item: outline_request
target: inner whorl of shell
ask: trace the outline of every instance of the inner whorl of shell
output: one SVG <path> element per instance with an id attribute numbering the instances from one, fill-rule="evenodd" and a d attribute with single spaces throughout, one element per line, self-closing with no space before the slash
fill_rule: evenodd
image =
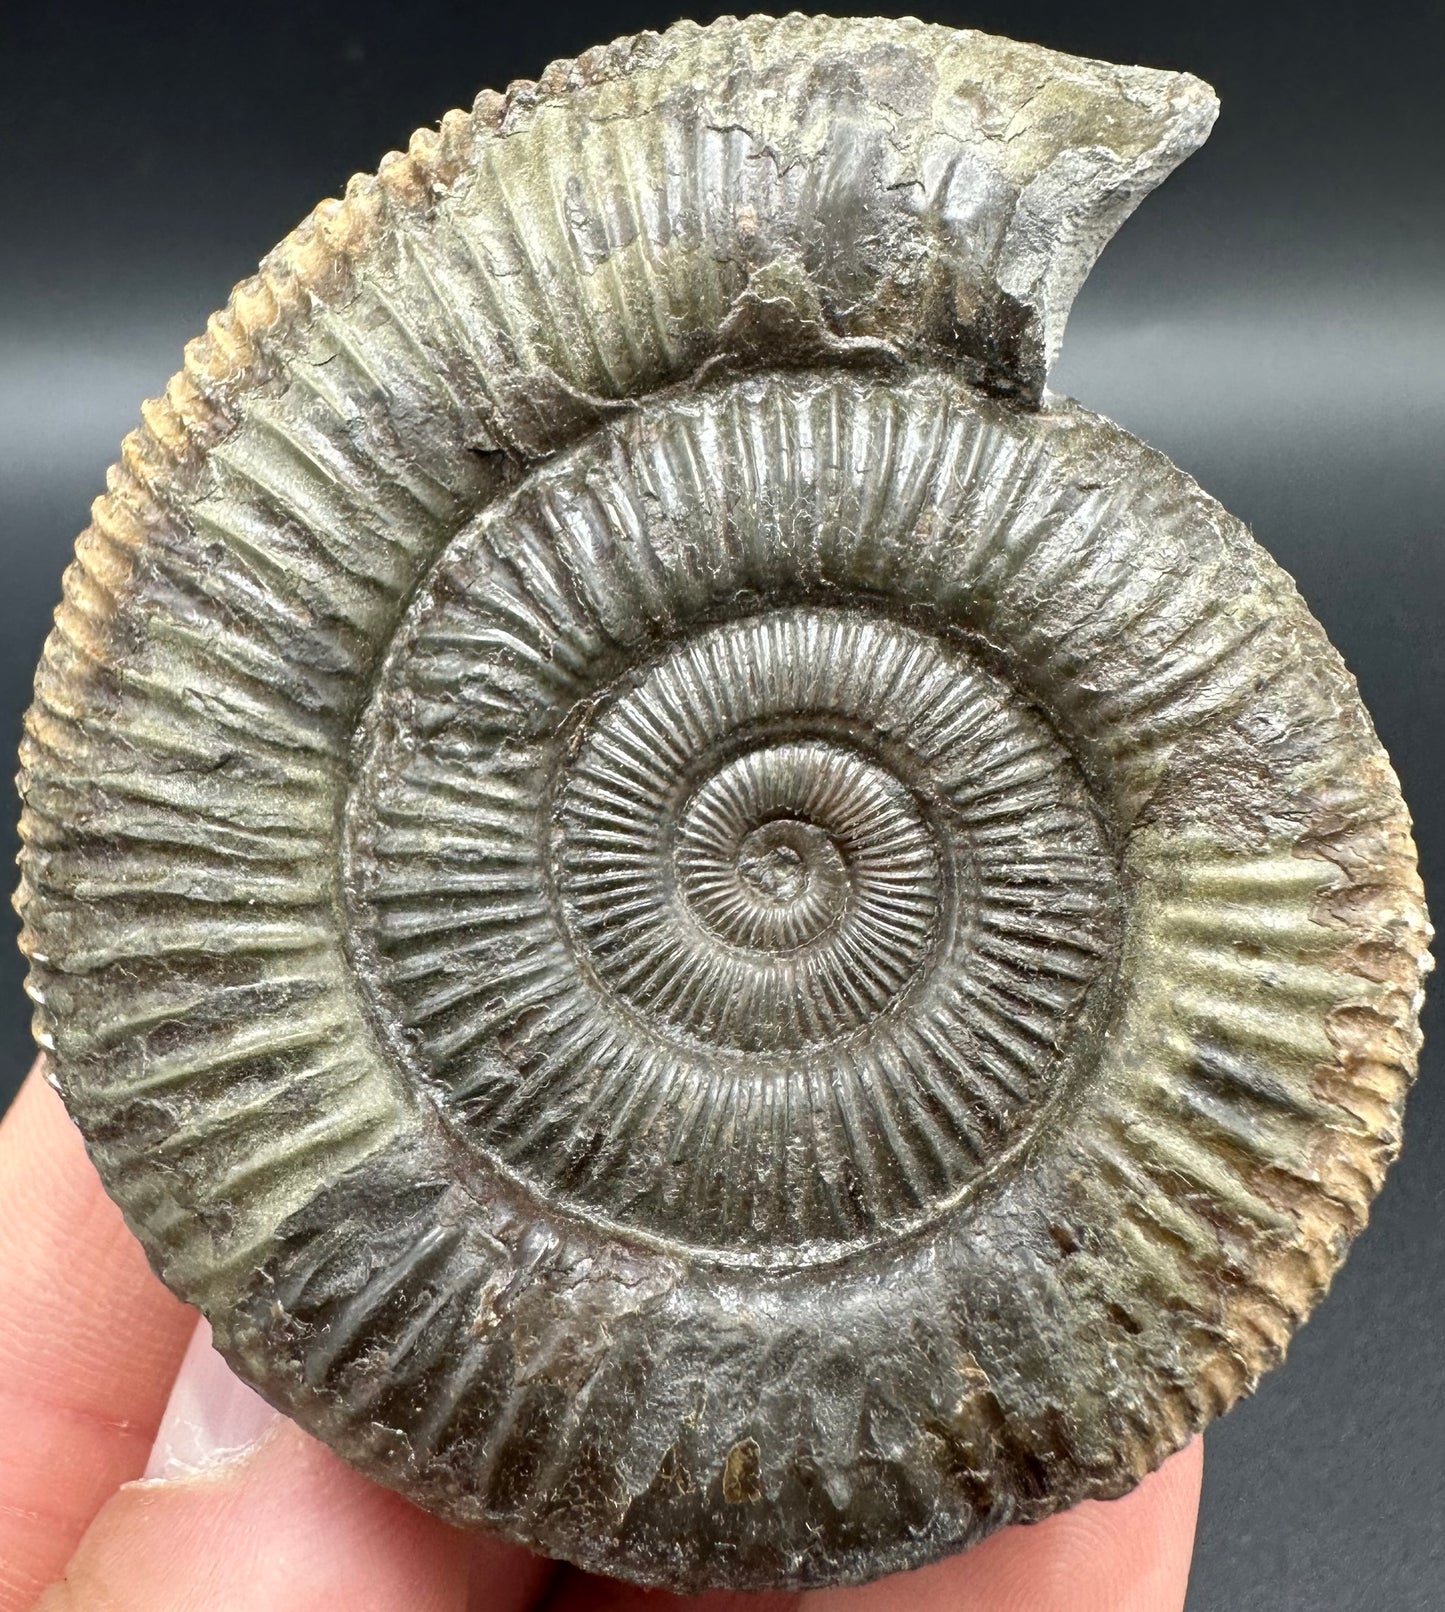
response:
<path id="1" fill-rule="evenodd" d="M 726 401 L 660 424 L 650 467 L 619 459 L 613 439 L 503 505 L 456 542 L 419 600 L 383 678 L 352 810 L 354 867 L 384 989 L 462 1134 L 545 1193 L 698 1248 L 737 1248 L 787 1259 L 822 1255 L 939 1208 L 1007 1152 L 1060 1082 L 1060 1058 L 1087 1020 L 1083 1001 L 1117 949 L 1117 869 L 1078 768 L 1047 722 L 954 640 L 887 614 L 888 594 L 857 591 L 897 535 L 881 505 L 866 546 L 820 503 L 809 460 L 760 459 L 759 509 L 731 534 L 705 519 L 734 489 L 725 473 L 676 486 L 637 523 L 617 520 L 617 509 L 649 510 L 638 483 L 665 456 L 723 466 Z M 748 392 L 742 401 L 792 436 L 815 393 Z M 882 399 L 848 387 L 829 406 L 857 409 L 859 430 Z M 696 536 L 684 556 L 662 541 L 681 519 Z M 781 504 L 815 511 L 796 525 L 762 513 Z M 924 604 L 923 590 L 901 588 L 894 605 Z M 831 602 L 779 607 L 789 593 Z M 604 484 L 625 462 L 632 486 Z"/>
<path id="2" fill-rule="evenodd" d="M 1404 803 L 1351 680 L 1289 583 L 1238 524 L 1158 454 L 1044 388 L 1071 296 L 1119 220 L 1209 129 L 1214 98 L 1188 76 L 1107 66 L 917 22 L 731 19 L 620 42 L 454 115 L 311 217 L 234 296 L 128 443 L 70 569 L 24 738 L 21 909 L 40 1039 L 106 1182 L 170 1286 L 205 1310 L 236 1369 L 362 1469 L 439 1512 L 604 1571 L 687 1589 L 841 1583 L 915 1565 L 1083 1497 L 1120 1494 L 1257 1381 L 1322 1294 L 1398 1147 L 1428 934 Z"/>

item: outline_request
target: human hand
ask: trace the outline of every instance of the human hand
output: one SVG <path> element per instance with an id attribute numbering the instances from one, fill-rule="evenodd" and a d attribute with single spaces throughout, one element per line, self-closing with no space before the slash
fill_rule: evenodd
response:
<path id="1" fill-rule="evenodd" d="M 672 1612 L 677 1598 L 557 1566 L 512 1545 L 459 1532 L 361 1477 L 231 1376 L 191 1311 L 162 1288 L 102 1187 L 62 1106 L 36 1070 L 0 1127 L 0 1537 L 0 1612 L 322 1612 L 526 1612 L 544 1602 L 550 1612 Z M 779 1612 L 801 1601 L 800 1612 L 1178 1612 L 1184 1602 L 1203 1465 L 1198 1439 L 1122 1501 L 1085 1504 L 1033 1527 L 1008 1529 L 963 1556 L 859 1589 L 742 1597 L 720 1594 L 682 1603 L 691 1612 Z"/>

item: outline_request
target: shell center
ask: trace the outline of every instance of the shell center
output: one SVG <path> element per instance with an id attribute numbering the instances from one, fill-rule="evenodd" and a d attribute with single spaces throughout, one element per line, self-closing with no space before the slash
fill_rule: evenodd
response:
<path id="1" fill-rule="evenodd" d="M 813 878 L 813 862 L 832 847 L 824 833 L 811 824 L 781 819 L 754 830 L 745 839 L 738 854 L 738 874 L 745 888 L 760 900 L 779 907 L 797 903 Z"/>

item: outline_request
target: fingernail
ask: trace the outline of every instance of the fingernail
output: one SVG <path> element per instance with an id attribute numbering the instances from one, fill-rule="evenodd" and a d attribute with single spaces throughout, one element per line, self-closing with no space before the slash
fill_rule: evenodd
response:
<path id="1" fill-rule="evenodd" d="M 279 1418 L 279 1413 L 235 1376 L 212 1344 L 210 1326 L 203 1318 L 193 1333 L 170 1397 L 145 1473 L 145 1478 L 172 1480 L 200 1475 L 241 1456 L 256 1446 Z"/>

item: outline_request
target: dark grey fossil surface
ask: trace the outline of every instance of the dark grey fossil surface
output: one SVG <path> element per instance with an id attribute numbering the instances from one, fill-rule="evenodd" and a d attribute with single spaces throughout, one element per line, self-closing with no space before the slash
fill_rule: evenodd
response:
<path id="1" fill-rule="evenodd" d="M 1429 937 L 1404 804 L 1351 679 L 1287 579 L 1238 523 L 1156 452 L 1045 387 L 1072 296 L 1117 223 L 1209 131 L 1214 97 L 1189 76 L 1110 66 L 920 24 L 788 17 L 622 40 L 446 119 L 302 226 L 233 297 L 134 436 L 72 567 L 25 736 L 22 912 L 42 1040 L 103 1175 L 168 1283 L 206 1312 L 235 1368 L 359 1467 L 443 1514 L 612 1574 L 686 1588 L 851 1582 L 919 1563 L 1085 1497 L 1120 1494 L 1256 1383 L 1324 1291 L 1397 1149 Z"/>

